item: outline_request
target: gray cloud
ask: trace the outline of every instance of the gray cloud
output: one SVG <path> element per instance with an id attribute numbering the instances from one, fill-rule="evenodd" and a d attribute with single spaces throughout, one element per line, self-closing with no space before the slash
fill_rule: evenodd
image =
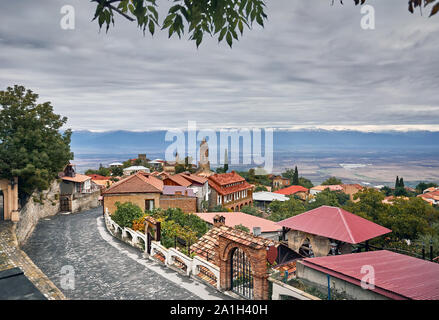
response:
<path id="1" fill-rule="evenodd" d="M 437 93 L 438 66 L 435 60 L 439 47 L 435 37 L 439 29 L 439 19 L 410 14 L 399 0 L 369 1 L 376 9 L 376 30 L 366 32 L 360 28 L 361 10 L 348 1 L 344 6 L 330 5 L 330 1 L 280 0 L 267 2 L 269 19 L 264 29 L 256 27 L 250 31 L 230 50 L 225 43 L 219 44 L 213 39 L 206 38 L 199 49 L 188 39 L 168 39 L 165 33 L 144 36 L 135 24 L 117 17 L 115 28 L 99 32 L 97 24 L 91 21 L 95 5 L 83 0 L 70 0 L 76 11 L 76 30 L 64 31 L 59 26 L 63 1 L 40 1 L 23 0 L 0 2 L 0 89 L 15 84 L 22 84 L 40 94 L 41 101 L 52 101 L 55 111 L 69 117 L 68 126 L 74 129 L 103 130 L 147 130 L 186 126 L 188 120 L 196 120 L 201 127 L 248 126 L 367 128 L 430 129 L 439 130 L 439 101 Z"/>

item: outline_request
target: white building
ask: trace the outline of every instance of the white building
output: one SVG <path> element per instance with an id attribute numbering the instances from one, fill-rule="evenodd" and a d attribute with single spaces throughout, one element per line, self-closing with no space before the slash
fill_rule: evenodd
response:
<path id="1" fill-rule="evenodd" d="M 123 170 L 124 175 L 130 175 L 132 174 L 140 171 L 141 172 L 150 173 L 150 169 L 143 166 L 131 166 L 124 169 Z"/>

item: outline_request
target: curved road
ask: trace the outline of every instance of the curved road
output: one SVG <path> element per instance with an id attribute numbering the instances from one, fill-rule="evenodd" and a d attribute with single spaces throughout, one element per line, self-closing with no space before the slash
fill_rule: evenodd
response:
<path id="1" fill-rule="evenodd" d="M 214 289 L 142 257 L 142 253 L 113 237 L 106 231 L 102 215 L 102 207 L 80 213 L 67 215 L 59 214 L 53 217 L 40 220 L 32 235 L 22 248 L 35 263 L 69 299 L 206 299 L 229 299 Z M 62 285 L 62 278 L 66 271 L 74 270 L 74 289 Z"/>

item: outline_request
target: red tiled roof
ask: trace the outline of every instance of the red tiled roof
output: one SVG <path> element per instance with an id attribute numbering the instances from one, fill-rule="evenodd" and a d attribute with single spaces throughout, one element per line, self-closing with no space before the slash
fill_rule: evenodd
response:
<path id="1" fill-rule="evenodd" d="M 439 190 L 435 190 L 437 191 L 428 192 L 423 194 L 418 195 L 418 197 L 424 198 L 427 199 L 439 200 Z"/>
<path id="2" fill-rule="evenodd" d="M 205 259 L 213 263 L 215 263 L 216 248 L 219 244 L 219 238 L 220 236 L 247 246 L 251 246 L 255 249 L 259 249 L 265 246 L 275 245 L 277 243 L 275 241 L 259 237 L 254 236 L 246 232 L 230 227 L 223 225 L 214 227 L 205 234 L 194 244 L 190 247 L 191 251 Z"/>
<path id="3" fill-rule="evenodd" d="M 359 286 L 365 274 L 361 272 L 364 266 L 369 266 L 373 267 L 374 275 L 374 289 L 368 289 L 393 299 L 439 300 L 439 264 L 405 255 L 383 250 L 366 252 L 304 259 L 302 263 L 306 266 L 355 284 Z"/>
<path id="4" fill-rule="evenodd" d="M 184 178 L 195 182 L 200 184 L 204 184 L 208 179 L 204 177 L 199 176 L 194 174 L 190 174 L 180 173 L 179 175 L 183 176 Z"/>
<path id="5" fill-rule="evenodd" d="M 274 222 L 266 219 L 254 216 L 241 212 L 221 212 L 221 215 L 225 217 L 225 225 L 231 227 L 242 224 L 246 227 L 252 232 L 254 227 L 260 227 L 262 232 L 275 232 L 282 229 L 281 227 Z M 219 214 L 217 212 L 209 212 L 205 213 L 194 213 L 199 217 L 208 223 L 213 224 L 214 217 Z"/>
<path id="6" fill-rule="evenodd" d="M 297 230 L 353 244 L 357 244 L 372 238 L 391 232 L 391 230 L 337 207 L 325 206 L 320 207 L 278 222 L 279 225 L 293 230 Z"/>
<path id="7" fill-rule="evenodd" d="M 284 188 L 273 192 L 276 193 L 286 195 L 290 195 L 294 194 L 298 192 L 307 192 L 310 190 L 300 185 L 294 185 L 286 188 Z"/>
<path id="8" fill-rule="evenodd" d="M 178 175 L 172 175 L 168 174 L 162 179 L 166 179 L 167 178 L 171 180 L 180 186 L 189 187 L 192 183 L 183 177 L 184 176 Z"/>
<path id="9" fill-rule="evenodd" d="M 90 174 L 86 176 L 92 177 L 90 178 L 93 180 L 109 180 L 110 178 L 111 177 L 107 177 L 97 174 Z"/>
<path id="10" fill-rule="evenodd" d="M 89 176 L 81 174 L 76 173 L 74 177 L 64 176 L 61 177 L 62 180 L 75 182 L 80 183 L 84 182 L 91 179 Z"/>
<path id="11" fill-rule="evenodd" d="M 252 188 L 252 186 L 242 177 L 238 174 L 233 171 L 229 173 L 220 174 L 216 174 L 209 176 L 209 186 L 216 190 L 219 194 L 224 195 Z M 233 186 L 226 186 L 233 183 L 238 183 Z"/>
<path id="12" fill-rule="evenodd" d="M 142 172 L 138 172 L 124 179 L 113 184 L 110 188 L 103 192 L 103 194 L 133 193 L 161 193 L 163 189 L 163 182 L 155 177 L 148 174 L 143 174 Z"/>

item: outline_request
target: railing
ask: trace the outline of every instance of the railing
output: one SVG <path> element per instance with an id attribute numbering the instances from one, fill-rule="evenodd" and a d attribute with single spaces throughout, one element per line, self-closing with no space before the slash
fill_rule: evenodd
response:
<path id="1" fill-rule="evenodd" d="M 129 228 L 123 228 L 113 221 L 107 211 L 104 213 L 104 218 L 107 230 L 114 236 L 126 243 L 132 246 L 140 249 L 144 252 L 145 256 L 154 261 L 158 262 L 179 272 L 216 288 L 219 290 L 220 286 L 220 272 L 219 267 L 198 256 L 192 258 L 187 256 L 175 248 L 166 248 L 157 241 L 151 241 L 151 250 L 149 256 L 147 253 L 147 242 L 146 237 L 144 234 Z"/>

